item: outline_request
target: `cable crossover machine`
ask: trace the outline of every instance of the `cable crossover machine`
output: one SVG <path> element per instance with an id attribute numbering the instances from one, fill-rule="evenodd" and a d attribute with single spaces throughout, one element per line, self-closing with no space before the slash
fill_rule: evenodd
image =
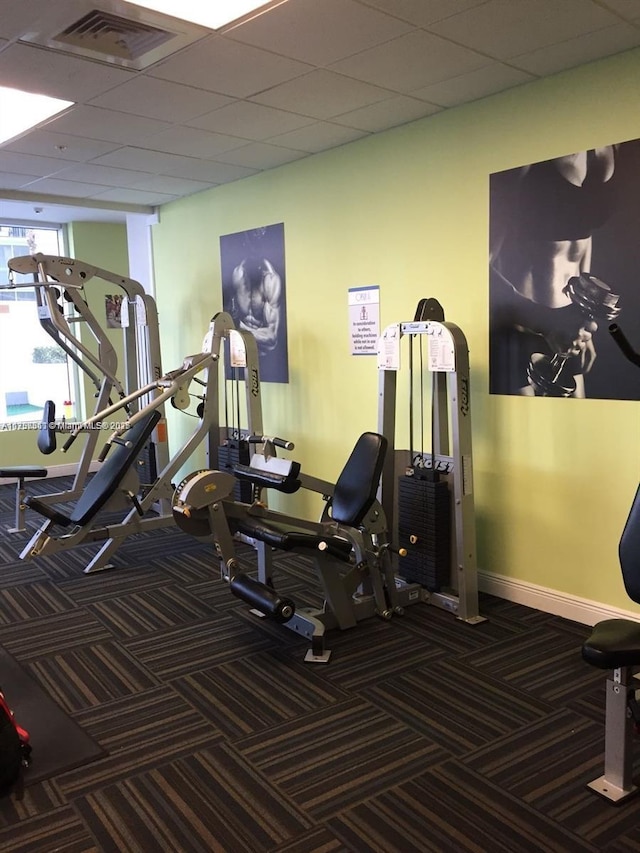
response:
<path id="1" fill-rule="evenodd" d="M 417 588 L 412 594 L 433 605 L 451 612 L 470 625 L 486 621 L 479 613 L 477 575 L 468 346 L 460 327 L 445 321 L 443 308 L 435 298 L 420 299 L 414 321 L 397 323 L 387 326 L 380 338 L 378 349 L 379 390 L 379 431 L 389 443 L 381 480 L 381 502 L 391 534 L 399 546 L 391 550 L 398 590 Z M 409 388 L 408 393 L 408 449 L 396 449 L 396 422 L 398 387 L 403 339 L 408 343 Z"/>

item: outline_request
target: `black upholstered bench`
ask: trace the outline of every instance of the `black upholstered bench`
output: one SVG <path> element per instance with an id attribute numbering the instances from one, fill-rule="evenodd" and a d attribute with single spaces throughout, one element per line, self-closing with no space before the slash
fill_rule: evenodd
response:
<path id="1" fill-rule="evenodd" d="M 44 478 L 48 476 L 48 469 L 38 466 L 4 466 L 0 467 L 0 478 L 16 480 L 16 496 L 15 519 L 15 526 L 7 531 L 11 533 L 24 532 L 24 521 L 26 505 L 24 501 L 26 496 L 25 484 L 25 480 Z"/>

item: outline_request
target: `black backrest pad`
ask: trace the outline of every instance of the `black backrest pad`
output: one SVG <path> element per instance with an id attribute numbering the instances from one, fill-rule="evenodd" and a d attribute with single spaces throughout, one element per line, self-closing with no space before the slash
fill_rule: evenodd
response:
<path id="1" fill-rule="evenodd" d="M 636 493 L 619 545 L 619 557 L 625 588 L 630 598 L 636 603 L 640 603 L 640 485 Z"/>
<path id="2" fill-rule="evenodd" d="M 387 448 L 387 439 L 378 433 L 366 432 L 360 436 L 336 483 L 331 505 L 331 512 L 333 519 L 346 526 L 358 527 L 375 500 Z"/>
<path id="3" fill-rule="evenodd" d="M 70 522 L 82 526 L 95 515 L 115 492 L 127 472 L 136 461 L 161 416 L 159 411 L 155 410 L 139 421 L 121 437 L 131 446 L 114 445 L 99 470 L 91 479 L 70 515 Z"/>
<path id="4" fill-rule="evenodd" d="M 55 423 L 55 403 L 51 400 L 46 400 L 44 406 L 43 415 L 37 439 L 37 445 L 40 452 L 46 455 L 53 453 L 57 446 L 55 429 L 51 425 Z"/>

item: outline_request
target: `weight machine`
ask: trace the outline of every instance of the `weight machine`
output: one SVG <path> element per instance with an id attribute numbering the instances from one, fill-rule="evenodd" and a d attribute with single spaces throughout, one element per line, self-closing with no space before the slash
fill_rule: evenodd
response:
<path id="1" fill-rule="evenodd" d="M 419 585 L 421 600 L 451 612 L 466 623 L 475 624 L 486 620 L 479 614 L 477 577 L 468 345 L 460 327 L 445 321 L 443 308 L 436 299 L 424 299 L 419 302 L 414 321 L 391 324 L 383 331 L 378 348 L 379 392 L 378 431 L 387 438 L 389 449 L 382 472 L 381 501 L 389 526 L 398 547 L 391 551 L 399 592 L 408 584 Z M 404 450 L 396 449 L 396 414 L 402 342 L 404 338 L 409 344 L 409 448 Z M 430 400 L 430 444 L 425 452 L 425 401 Z M 419 349 L 419 367 L 416 378 L 414 347 L 416 341 Z M 417 419 L 414 410 L 416 393 L 420 404 Z M 425 368 L 429 378 L 430 388 L 425 388 Z"/>
<path id="2" fill-rule="evenodd" d="M 87 378 L 95 393 L 94 416 L 111 404 L 114 393 L 121 400 L 162 375 L 157 311 L 154 299 L 146 293 L 139 282 L 72 258 L 37 254 L 12 258 L 8 262 L 10 281 L 3 289 L 34 288 L 39 322 L 43 329 Z M 113 285 L 124 293 L 121 316 L 124 359 L 124 379 L 119 379 L 117 354 L 103 326 L 89 308 L 85 289 L 93 279 L 100 279 Z M 78 499 L 82 493 L 96 449 L 99 431 L 92 430 L 85 432 L 85 441 L 71 489 L 40 496 L 40 503 L 49 505 Z M 40 451 L 47 456 L 57 449 L 57 433 L 67 433 L 74 428 L 72 422 L 56 420 L 55 403 L 49 400 L 45 403 L 43 420 L 37 442 Z M 168 461 L 166 422 L 162 415 L 149 438 L 145 453 L 145 463 L 153 472 L 165 467 Z M 23 487 L 24 479 L 33 476 L 46 476 L 46 470 L 31 466 L 2 467 L 2 475 L 17 478 L 18 484 L 15 531 L 24 531 L 25 493 Z M 95 347 L 95 353 L 81 337 L 83 327 L 91 334 Z M 134 413 L 140 403 L 136 397 L 126 406 L 129 413 Z M 16 282 L 16 274 L 33 277 L 31 281 Z"/>
<path id="3" fill-rule="evenodd" d="M 128 536 L 174 524 L 170 506 L 174 489 L 172 478 L 214 429 L 219 429 L 219 368 L 224 362 L 224 342 L 233 341 L 234 347 L 244 353 L 246 381 L 246 409 L 251 430 L 262 431 L 257 345 L 252 334 L 237 331 L 229 314 L 219 312 L 212 320 L 200 353 L 186 357 L 181 367 L 158 378 L 80 423 L 73 426 L 63 448 L 67 450 L 80 434 L 97 430 L 120 412 L 126 414 L 123 423 L 114 427 L 97 460 L 103 465 L 91 480 L 71 512 L 61 511 L 36 497 L 26 498 L 27 505 L 47 519 L 23 550 L 20 557 L 26 559 L 57 553 L 84 543 L 105 542 L 83 570 L 88 573 L 109 568 L 109 560 Z M 141 445 L 156 427 L 166 402 L 183 411 L 189 407 L 193 396 L 199 400 L 195 416 L 199 420 L 194 432 L 154 478 L 141 486 L 138 463 Z M 119 523 L 99 525 L 96 516 L 100 510 L 123 510 L 127 511 Z M 129 407 L 138 406 L 143 398 L 149 401 L 132 414 L 127 413 Z M 189 390 L 192 383 L 199 385 L 202 393 L 194 394 Z M 57 535 L 55 527 L 72 528 L 70 532 Z"/>
<path id="4" fill-rule="evenodd" d="M 262 452 L 253 454 L 251 466 L 236 465 L 232 473 L 213 470 L 193 473 L 180 484 L 174 498 L 174 514 L 177 524 L 190 535 L 213 537 L 223 579 L 228 582 L 232 593 L 252 607 L 253 612 L 271 618 L 311 641 L 305 660 L 314 663 L 326 663 L 332 653 L 324 647 L 325 632 L 336 627 L 343 631 L 376 614 L 386 619 L 403 610 L 386 555 L 388 547 L 384 514 L 376 496 L 387 446 L 385 438 L 375 433 L 364 433 L 358 440 L 336 484 L 302 474 L 299 464 L 274 457 L 275 446 L 293 448 L 292 444 L 281 439 L 255 438 L 262 446 Z M 312 557 L 325 601 L 320 608 L 297 607 L 292 599 L 279 595 L 273 581 L 272 549 L 300 552 Z M 318 523 L 268 509 L 261 497 L 262 489 L 273 488 L 285 493 L 293 493 L 303 487 L 324 495 L 325 505 Z M 258 554 L 258 578 L 251 577 L 243 571 L 234 546 L 237 538 L 253 546 Z M 246 504 L 233 499 L 232 494 L 237 478 L 247 481 L 255 491 L 255 500 Z"/>

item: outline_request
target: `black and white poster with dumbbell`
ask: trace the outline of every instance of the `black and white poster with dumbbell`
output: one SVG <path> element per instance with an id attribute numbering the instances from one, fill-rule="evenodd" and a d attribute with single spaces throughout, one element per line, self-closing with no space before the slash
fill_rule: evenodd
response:
<path id="1" fill-rule="evenodd" d="M 490 305 L 490 392 L 496 394 L 604 399 L 639 399 L 638 372 L 624 357 L 614 339 L 621 331 L 637 349 L 640 343 L 640 139 L 569 154 L 490 175 Z"/>

